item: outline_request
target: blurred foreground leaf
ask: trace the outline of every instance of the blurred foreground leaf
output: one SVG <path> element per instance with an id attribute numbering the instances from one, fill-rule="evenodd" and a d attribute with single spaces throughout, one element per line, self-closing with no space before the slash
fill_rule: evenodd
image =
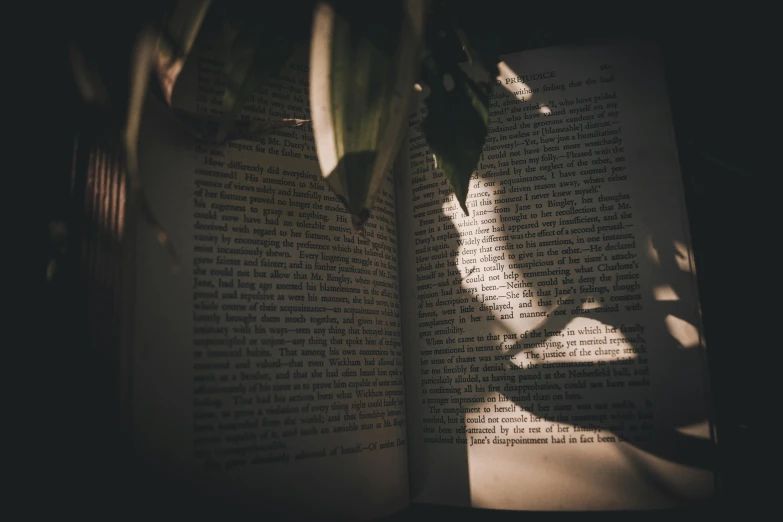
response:
<path id="1" fill-rule="evenodd" d="M 473 14 L 475 8 L 474 4 L 467 2 L 465 3 L 451 3 L 443 7 L 445 19 L 451 23 L 462 47 L 464 54 L 464 59 L 470 64 L 483 68 L 488 75 L 488 79 L 494 79 L 499 75 L 498 64 L 502 46 L 495 28 L 480 23 Z"/>
<path id="2" fill-rule="evenodd" d="M 221 144 L 234 140 L 244 139 L 249 140 L 277 129 L 297 127 L 311 120 L 289 118 L 267 121 L 252 121 L 238 120 L 227 124 L 222 118 L 201 114 L 196 114 L 178 109 L 174 109 L 175 114 L 191 134 L 200 141 L 217 144 Z M 217 137 L 222 125 L 224 135 L 222 141 L 218 141 Z"/>
<path id="3" fill-rule="evenodd" d="M 310 102 L 315 142 L 321 171 L 330 188 L 343 202 L 351 214 L 354 227 L 360 230 L 368 218 L 378 190 L 389 172 L 405 130 L 417 71 L 424 18 L 424 1 L 403 0 L 394 2 L 320 2 L 315 10 L 311 43 L 310 68 Z"/>
<path id="4" fill-rule="evenodd" d="M 297 19 L 291 7 L 276 9 L 273 14 L 268 5 L 262 2 L 241 2 L 237 0 L 227 0 L 219 3 L 211 10 L 209 24 L 205 23 L 204 39 L 218 61 L 223 62 L 226 85 L 222 101 L 223 114 L 216 138 L 216 142 L 224 142 L 239 116 L 248 97 L 256 91 L 264 81 L 278 73 L 292 55 L 296 42 L 301 36 L 296 27 L 285 21 Z"/>
<path id="5" fill-rule="evenodd" d="M 161 36 L 155 68 L 158 81 L 157 86 L 162 99 L 170 106 L 174 87 L 188 55 L 195 41 L 209 7 L 211 0 L 178 0 L 171 11 L 167 13 L 162 25 Z"/>

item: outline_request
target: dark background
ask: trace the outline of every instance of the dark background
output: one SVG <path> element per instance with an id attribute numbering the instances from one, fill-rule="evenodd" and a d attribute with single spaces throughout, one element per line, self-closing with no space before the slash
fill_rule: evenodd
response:
<path id="1" fill-rule="evenodd" d="M 760 441 L 772 415 L 764 404 L 765 357 L 774 350 L 773 294 L 774 241 L 779 235 L 764 196 L 776 182 L 781 168 L 771 161 L 780 131 L 768 121 L 776 103 L 772 87 L 779 59 L 772 56 L 778 33 L 761 27 L 773 15 L 743 2 L 720 7 L 664 6 L 650 2 L 621 7 L 602 4 L 578 8 L 567 4 L 484 1 L 468 3 L 476 26 L 492 29 L 507 52 L 552 45 L 640 39 L 657 41 L 664 59 L 694 246 L 719 443 L 719 491 L 713 503 L 689 514 L 742 513 L 747 516 L 762 506 L 766 470 L 776 471 Z M 48 221 L 71 215 L 73 202 L 68 199 L 74 131 L 82 121 L 68 67 L 67 39 L 71 28 L 83 23 L 84 11 L 58 7 L 45 23 L 50 52 L 30 51 L 32 66 L 21 97 L 35 105 L 48 124 L 36 131 L 46 146 L 33 149 L 34 172 L 22 178 L 37 195 L 33 211 L 25 222 L 31 227 L 19 270 L 40 282 L 39 294 L 31 293 L 34 311 L 22 310 L 21 319 L 33 341 L 25 352 L 34 368 L 44 368 L 24 394 L 35 407 L 22 407 L 20 428 L 12 430 L 21 441 L 21 472 L 17 481 L 35 509 L 108 516 L 136 512 L 134 507 L 146 505 L 143 488 L 123 463 L 124 437 L 113 400 L 114 377 L 105 370 L 106 356 L 88 348 L 84 332 L 86 295 L 76 280 L 59 281 L 57 285 L 44 285 L 43 276 L 51 251 L 48 240 Z M 584 514 L 512 513 L 415 505 L 391 518 L 398 520 L 469 516 L 474 520 L 582 518 Z M 33 378 L 28 373 L 14 372 L 23 384 Z M 628 514 L 598 514 L 603 519 L 621 518 Z M 669 513 L 647 513 L 659 519 Z"/>

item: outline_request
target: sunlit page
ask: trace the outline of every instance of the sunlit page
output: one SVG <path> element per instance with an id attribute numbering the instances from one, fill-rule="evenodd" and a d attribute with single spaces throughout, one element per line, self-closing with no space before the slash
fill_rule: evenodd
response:
<path id="1" fill-rule="evenodd" d="M 543 50 L 506 56 L 491 96 L 489 134 L 467 198 L 468 216 L 463 213 L 418 127 L 427 112 L 423 105 L 411 117 L 407 160 L 400 179 L 400 240 L 405 358 L 408 373 L 413 500 L 496 508 L 542 510 L 627 509 L 676 506 L 708 497 L 712 482 L 701 334 L 681 180 L 662 71 L 652 49 L 599 47 Z"/>

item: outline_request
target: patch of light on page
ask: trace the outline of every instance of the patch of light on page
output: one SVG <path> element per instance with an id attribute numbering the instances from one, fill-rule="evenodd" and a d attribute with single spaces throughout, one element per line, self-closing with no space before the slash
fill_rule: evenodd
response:
<path id="1" fill-rule="evenodd" d="M 667 315 L 664 321 L 669 332 L 678 342 L 683 348 L 692 348 L 700 346 L 700 338 L 697 330 L 694 325 L 682 319 L 671 315 Z"/>
<path id="2" fill-rule="evenodd" d="M 471 182 L 471 193 L 484 192 L 481 198 L 467 200 L 472 216 L 465 218 L 453 197 L 443 203 L 442 211 L 455 227 L 447 233 L 458 234 L 453 257 L 461 284 L 453 296 L 460 299 L 459 306 L 469 308 L 472 322 L 456 325 L 465 331 L 465 336 L 475 335 L 478 342 L 490 331 L 499 338 L 486 344 L 507 355 L 514 352 L 508 362 L 518 367 L 531 361 L 524 352 L 537 349 L 538 342 L 562 341 L 562 336 L 547 338 L 522 338 L 523 333 L 536 330 L 553 329 L 550 325 L 555 311 L 564 311 L 575 319 L 565 324 L 579 324 L 583 321 L 593 321 L 600 326 L 601 322 L 569 313 L 576 295 L 565 293 L 557 294 L 551 285 L 553 278 L 550 271 L 537 270 L 542 264 L 535 249 L 525 247 L 518 243 L 511 248 L 501 242 L 482 242 L 483 236 L 476 232 L 476 228 L 505 227 L 503 234 L 512 234 L 524 229 L 524 222 L 514 218 L 514 212 L 481 214 L 480 210 L 489 210 L 508 205 L 498 203 L 497 199 L 506 196 L 494 194 L 500 178 L 483 178 L 486 169 L 479 169 Z M 583 313 L 606 305 L 601 296 L 587 293 L 581 295 L 576 300 Z M 599 350 L 573 357 L 617 357 L 619 352 L 606 352 Z M 593 333 L 587 331 L 582 334 L 576 333 L 574 339 L 579 339 L 584 335 L 588 343 Z M 559 326 L 561 332 L 565 335 L 565 326 Z M 509 348 L 516 343 L 517 347 Z"/>
<path id="3" fill-rule="evenodd" d="M 656 301 L 678 301 L 679 297 L 671 286 L 667 284 L 664 284 L 653 287 L 653 296 Z"/>
<path id="4" fill-rule="evenodd" d="M 524 223 L 513 212 L 495 213 L 494 208 L 509 206 L 495 202 L 504 194 L 494 195 L 495 187 L 499 186 L 499 177 L 483 179 L 483 174 L 491 169 L 477 169 L 477 177 L 470 180 L 471 188 L 469 194 L 483 193 L 481 198 L 468 199 L 470 216 L 466 218 L 453 197 L 443 203 L 442 212 L 451 219 L 454 228 L 448 230 L 449 234 L 457 233 L 459 238 L 454 258 L 461 282 L 460 294 L 468 300 L 459 306 L 475 307 L 471 315 L 479 318 L 475 322 L 459 325 L 471 331 L 475 329 L 477 335 L 484 335 L 491 329 L 496 336 L 506 332 L 522 332 L 543 326 L 547 319 L 546 314 L 553 308 L 553 300 L 546 301 L 535 295 L 536 291 L 543 288 L 539 283 L 546 284 L 550 278 L 545 275 L 525 278 L 522 273 L 541 265 L 532 259 L 536 254 L 534 249 L 506 245 L 504 241 L 483 242 L 491 228 L 503 226 L 506 231 L 499 234 L 519 233 L 516 227 L 521 227 Z"/>
<path id="5" fill-rule="evenodd" d="M 581 307 L 582 309 L 587 310 L 598 308 L 603 305 L 601 305 L 601 303 L 596 300 L 593 300 L 595 301 L 583 303 Z"/>
<path id="6" fill-rule="evenodd" d="M 508 84 L 506 83 L 506 79 L 511 78 L 516 78 L 520 76 L 515 72 L 504 62 L 498 63 L 499 74 L 497 78 L 506 89 L 508 91 L 520 101 L 529 101 L 532 97 L 533 93 L 529 86 L 525 83 L 516 82 Z"/>
<path id="7" fill-rule="evenodd" d="M 539 112 L 544 115 L 548 115 L 552 112 L 550 108 L 549 107 L 545 105 L 541 105 L 539 108 Z"/>
<path id="8" fill-rule="evenodd" d="M 533 337 L 530 331 L 521 331 L 515 341 L 521 350 L 509 360 L 522 371 L 534 372 L 543 363 L 563 363 L 567 364 L 591 362 L 595 365 L 613 364 L 609 361 L 636 359 L 635 350 L 640 349 L 625 335 L 630 332 L 632 340 L 639 331 L 637 325 L 622 325 L 626 332 L 595 319 L 584 317 L 577 317 L 569 322 L 559 331 L 548 330 L 544 324 L 545 331 L 550 334 L 546 337 Z M 519 372 L 516 380 L 521 383 L 528 382 Z"/>
<path id="9" fill-rule="evenodd" d="M 710 426 L 708 420 L 703 420 L 703 421 L 689 425 L 677 428 L 677 431 L 681 432 L 682 434 L 690 436 L 707 440 L 710 439 Z"/>
<path id="10" fill-rule="evenodd" d="M 539 496 L 545 496 L 547 491 L 552 492 L 550 505 L 545 509 L 557 509 L 565 503 L 563 492 L 567 491 L 568 498 L 592 499 L 608 488 L 617 496 L 633 495 L 632 484 L 617 473 L 605 472 L 619 466 L 626 466 L 630 464 L 624 453 L 627 446 L 619 444 L 589 444 L 590 450 L 585 452 L 585 444 L 558 444 L 556 449 L 551 442 L 551 435 L 557 436 L 557 429 L 568 424 L 552 423 L 553 433 L 534 434 L 522 433 L 501 435 L 497 434 L 489 437 L 523 439 L 543 438 L 542 434 L 549 440 L 549 444 L 518 444 L 513 447 L 495 443 L 488 447 L 477 445 L 468 448 L 468 464 L 471 506 L 478 508 L 497 508 L 499 499 L 506 504 L 503 508 L 520 509 L 531 508 L 526 502 L 547 503 Z M 535 485 L 534 493 L 519 484 Z M 596 475 L 604 477 L 597 481 Z M 611 435 L 608 431 L 601 435 Z M 553 458 L 552 451 L 557 450 Z M 567 436 L 571 433 L 560 433 Z"/>
<path id="11" fill-rule="evenodd" d="M 648 235 L 646 241 L 646 252 L 647 256 L 652 262 L 656 264 L 660 264 L 660 260 L 658 252 L 653 243 L 652 237 Z"/>
<path id="12" fill-rule="evenodd" d="M 677 264 L 679 269 L 686 272 L 691 272 L 691 265 L 692 253 L 688 247 L 683 243 L 679 241 L 675 241 L 674 245 L 676 252 L 675 256 L 675 260 Z"/>
<path id="13" fill-rule="evenodd" d="M 547 337 L 532 337 L 529 331 L 520 331 L 516 341 L 523 350 L 510 360 L 513 366 L 505 371 L 493 371 L 499 391 L 484 394 L 484 402 L 466 403 L 472 409 L 465 416 L 465 429 L 495 427 L 492 434 L 466 433 L 472 504 L 478 506 L 493 493 L 485 484 L 500 472 L 505 481 L 511 475 L 518 478 L 527 473 L 529 468 L 509 470 L 508 465 L 513 461 L 512 452 L 530 450 L 533 439 L 574 438 L 588 444 L 599 436 L 607 441 L 620 436 L 609 428 L 612 422 L 593 421 L 595 405 L 606 404 L 617 398 L 616 390 L 605 386 L 607 380 L 617 381 L 616 372 L 637 370 L 636 352 L 643 349 L 644 328 L 638 324 L 608 325 L 594 318 L 576 317 L 557 330 L 548 330 L 545 323 L 539 331 L 546 329 Z M 559 388 L 545 388 L 553 382 L 545 377 L 547 372 L 561 371 L 593 375 L 604 368 L 609 376 L 591 377 L 583 375 L 569 379 L 571 386 L 564 389 L 564 381 L 559 381 Z M 542 473 L 554 473 L 554 463 L 545 459 L 540 462 L 527 461 L 527 466 L 543 481 Z M 568 411 L 554 409 L 559 402 L 554 396 L 558 394 L 566 396 L 566 402 L 590 406 L 584 409 Z M 594 450 L 611 452 L 615 456 L 621 451 L 616 444 L 592 444 Z M 644 406 L 644 400 L 630 391 L 623 398 L 629 405 Z M 561 451 L 579 453 L 580 444 L 572 441 L 570 445 L 562 444 Z M 573 421 L 569 419 L 589 415 L 591 420 Z M 567 473 L 555 473 L 561 483 Z M 490 423 L 489 417 L 497 417 L 497 423 Z M 540 409 L 542 405 L 548 406 L 549 410 Z"/>

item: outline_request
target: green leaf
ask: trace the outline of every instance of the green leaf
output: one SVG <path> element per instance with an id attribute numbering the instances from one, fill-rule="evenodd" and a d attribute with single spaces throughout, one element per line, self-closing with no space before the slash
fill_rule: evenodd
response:
<path id="1" fill-rule="evenodd" d="M 161 98 L 171 107 L 172 94 L 177 80 L 186 59 L 195 41 L 209 7 L 211 0 L 178 0 L 167 15 L 162 25 L 162 32 L 158 49 L 157 61 L 155 65 L 158 81 L 157 85 Z"/>
<path id="2" fill-rule="evenodd" d="M 424 4 L 417 0 L 408 0 L 397 2 L 358 3 L 342 2 L 321 2 L 315 10 L 310 61 L 311 81 L 310 102 L 316 148 L 322 173 L 327 183 L 351 213 L 354 227 L 360 229 L 368 217 L 381 184 L 389 173 L 404 133 L 413 91 L 424 21 Z"/>
<path id="3" fill-rule="evenodd" d="M 222 34 L 217 39 L 212 35 L 211 45 L 220 42 L 222 48 L 216 57 L 223 62 L 226 86 L 222 101 L 223 113 L 222 121 L 218 130 L 217 141 L 223 142 L 238 118 L 246 100 L 257 90 L 264 81 L 278 73 L 291 56 L 295 47 L 296 31 L 287 29 L 280 19 L 289 19 L 285 16 L 270 17 L 268 6 L 260 2 L 254 3 L 224 2 L 216 15 L 222 18 L 218 31 Z"/>
<path id="4" fill-rule="evenodd" d="M 167 15 L 163 25 L 166 38 L 175 46 L 172 54 L 179 57 L 187 56 L 195 41 L 203 21 L 210 5 L 211 0 L 177 0 L 175 6 Z"/>
<path id="5" fill-rule="evenodd" d="M 428 86 L 430 93 L 425 100 L 427 114 L 421 125 L 422 131 L 441 168 L 450 182 L 456 198 L 464 212 L 468 214 L 466 203 L 470 180 L 480 158 L 488 130 L 489 112 L 489 94 L 492 83 L 498 74 L 499 49 L 498 40 L 491 29 L 480 27 L 471 15 L 475 6 L 437 0 L 432 2 L 426 34 L 427 50 L 421 64 L 421 80 Z"/>
<path id="6" fill-rule="evenodd" d="M 138 170 L 138 139 L 144 103 L 147 95 L 149 80 L 159 47 L 160 34 L 154 27 L 148 26 L 140 31 L 134 43 L 131 58 L 130 76 L 126 114 L 122 129 L 122 142 L 124 150 L 130 192 L 135 195 L 140 189 L 140 180 Z"/>
<path id="7" fill-rule="evenodd" d="M 167 248 L 175 270 L 179 270 L 180 262 L 169 236 L 154 214 L 148 202 L 142 186 L 138 166 L 138 140 L 142 114 L 150 76 L 160 48 L 161 36 L 160 32 L 152 27 L 145 27 L 138 35 L 133 50 L 131 64 L 131 78 L 126 118 L 123 126 L 122 139 L 127 175 L 128 203 L 125 208 L 137 208 L 153 229 L 160 244 Z"/>
<path id="8" fill-rule="evenodd" d="M 449 4 L 454 11 L 450 18 L 454 27 L 455 32 L 460 41 L 468 63 L 482 67 L 487 73 L 490 80 L 495 78 L 499 75 L 498 64 L 500 60 L 501 45 L 495 28 L 477 24 L 475 17 L 470 16 L 472 11 L 476 7 L 471 4 L 456 3 L 458 4 Z"/>
<path id="9" fill-rule="evenodd" d="M 430 94 L 426 99 L 427 115 L 420 125 L 431 149 L 437 158 L 438 167 L 442 169 L 449 180 L 459 204 L 467 216 L 468 212 L 466 204 L 470 180 L 477 165 L 486 139 L 489 114 L 489 104 L 488 87 L 473 80 L 459 67 L 449 67 L 447 71 L 443 71 L 431 56 L 426 58 L 422 66 L 422 77 L 430 89 Z"/>
<path id="10" fill-rule="evenodd" d="M 84 55 L 83 50 L 73 41 L 69 43 L 69 54 L 73 77 L 75 83 L 85 103 L 98 105 L 104 107 L 108 106 L 110 99 L 108 90 L 101 75 L 101 72 L 95 64 L 88 61 Z"/>
<path id="11" fill-rule="evenodd" d="M 251 121 L 241 120 L 234 121 L 225 131 L 224 141 L 217 142 L 218 129 L 223 122 L 221 118 L 205 114 L 198 114 L 179 109 L 174 109 L 174 113 L 187 131 L 200 141 L 217 144 L 223 144 L 229 141 L 238 140 L 251 140 L 258 136 L 280 129 L 297 127 L 311 120 L 288 118 L 277 120 L 255 120 Z"/>

